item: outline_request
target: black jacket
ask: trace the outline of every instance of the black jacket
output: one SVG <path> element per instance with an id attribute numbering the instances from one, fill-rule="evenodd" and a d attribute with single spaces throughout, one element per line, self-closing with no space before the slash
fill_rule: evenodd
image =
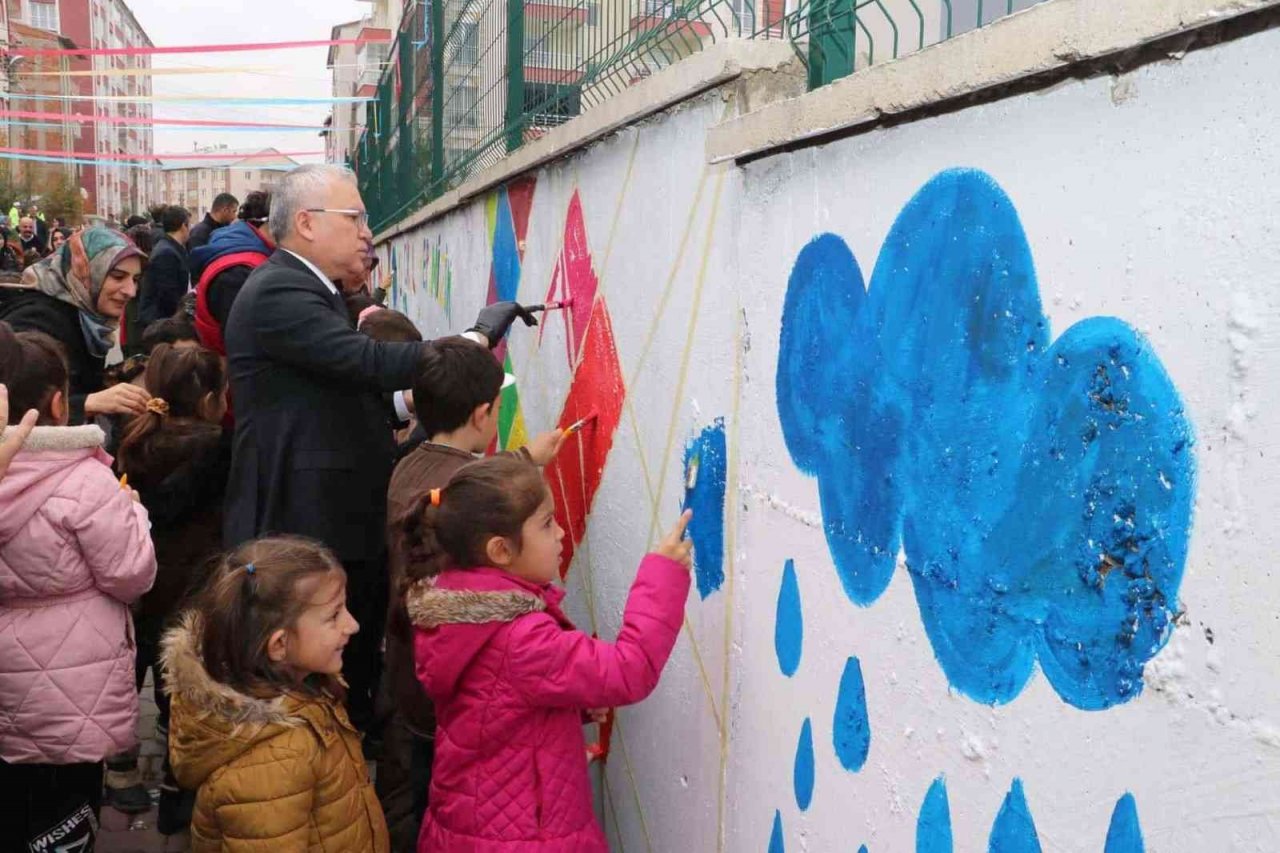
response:
<path id="1" fill-rule="evenodd" d="M 156 320 L 171 317 L 177 310 L 183 297 L 190 288 L 189 262 L 186 249 L 170 236 L 166 235 L 159 239 L 152 252 L 144 274 L 139 294 L 138 321 L 142 329 Z"/>
<path id="2" fill-rule="evenodd" d="M 212 218 L 210 214 L 206 213 L 202 220 L 191 228 L 186 246 L 189 252 L 208 243 L 212 236 L 213 232 L 224 226 Z"/>
<path id="3" fill-rule="evenodd" d="M 102 390 L 104 386 L 103 373 L 106 358 L 95 358 L 89 351 L 83 335 L 78 308 L 33 289 L 21 287 L 0 287 L 0 319 L 10 324 L 15 331 L 32 330 L 46 333 L 61 343 L 67 354 L 70 378 L 70 424 L 84 424 L 84 401 L 88 395 Z"/>
<path id="4" fill-rule="evenodd" d="M 129 485 L 136 489 L 149 514 L 157 563 L 156 582 L 135 607 L 135 615 L 165 617 L 173 613 L 182 599 L 202 581 L 209 558 L 221 550 L 222 515 L 231 455 L 231 437 L 219 425 L 175 419 L 142 441 L 146 444 L 144 460 L 139 448 L 117 458 L 117 466 L 129 476 Z"/>
<path id="5" fill-rule="evenodd" d="M 224 331 L 236 424 L 224 526 L 224 545 L 229 548 L 267 532 L 301 534 L 325 542 L 344 560 L 372 560 L 384 552 L 385 497 L 396 450 L 380 392 L 408 388 L 430 343 L 380 343 L 354 330 L 340 296 L 329 292 L 324 283 L 297 258 L 281 249 L 253 272 L 233 305 Z"/>

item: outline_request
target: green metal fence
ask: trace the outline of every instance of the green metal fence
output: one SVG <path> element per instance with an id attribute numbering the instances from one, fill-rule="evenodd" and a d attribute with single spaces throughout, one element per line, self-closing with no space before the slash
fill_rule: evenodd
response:
<path id="1" fill-rule="evenodd" d="M 375 232 L 383 230 L 514 150 L 665 67 L 717 41 L 736 38 L 789 40 L 808 67 L 810 87 L 817 87 L 873 63 L 895 58 L 1038 2 L 1034 0 L 408 0 L 375 99 L 367 104 L 363 133 L 352 158 Z"/>

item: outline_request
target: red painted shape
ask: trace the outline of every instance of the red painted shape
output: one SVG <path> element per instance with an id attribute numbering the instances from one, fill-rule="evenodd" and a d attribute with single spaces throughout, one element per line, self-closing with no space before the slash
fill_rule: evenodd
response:
<path id="1" fill-rule="evenodd" d="M 567 325 L 567 355 L 571 366 L 577 363 L 590 320 L 594 315 L 594 304 L 598 286 L 598 280 L 593 267 L 580 198 L 576 190 L 571 199 L 566 218 L 563 247 L 552 276 L 551 284 L 544 302 L 573 299 L 573 304 L 565 310 L 555 312 Z M 550 317 L 544 323 L 552 322 Z"/>
<path id="2" fill-rule="evenodd" d="M 507 192 L 519 257 L 523 262 L 524 250 L 536 181 L 536 177 L 531 176 L 518 179 L 507 186 Z"/>
<path id="3" fill-rule="evenodd" d="M 585 535 L 587 521 L 622 414 L 625 386 L 609 316 L 604 299 L 594 301 L 582 345 L 579 362 L 557 425 L 564 429 L 595 411 L 596 417 L 592 423 L 567 438 L 558 456 L 544 471 L 554 497 L 557 521 L 567 534 L 562 547 L 560 571 L 562 578 L 566 575 L 576 549 Z"/>

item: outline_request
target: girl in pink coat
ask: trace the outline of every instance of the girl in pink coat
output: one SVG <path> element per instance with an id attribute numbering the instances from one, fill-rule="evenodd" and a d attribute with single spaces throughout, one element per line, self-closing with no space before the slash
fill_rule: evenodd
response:
<path id="1" fill-rule="evenodd" d="M 0 323 L 0 380 L 8 386 L 11 424 L 30 408 L 40 412 L 39 420 L 0 482 L 0 787 L 7 795 L 0 817 L 0 850 L 55 849 L 91 850 L 103 788 L 103 759 L 135 744 L 139 702 L 134 684 L 134 646 L 128 605 L 151 586 L 156 566 L 145 509 L 113 476 L 100 429 L 92 425 L 68 427 L 68 370 L 60 344 L 40 332 L 13 333 L 7 324 Z"/>
<path id="2" fill-rule="evenodd" d="M 580 853 L 609 850 L 593 812 L 582 726 L 589 710 L 640 702 L 654 689 L 679 633 L 690 582 L 691 544 L 684 540 L 687 512 L 654 552 L 643 559 L 626 605 L 617 642 L 598 641 L 576 629 L 560 608 L 564 593 L 550 582 L 557 576 L 563 532 L 555 521 L 553 500 L 538 468 L 520 458 L 498 456 L 463 466 L 444 488 L 425 494 L 404 529 L 410 573 L 418 579 L 407 591 L 407 609 L 415 624 L 415 670 L 435 708 L 437 728 L 429 804 L 419 837 L 418 853 L 485 853 L 547 851 Z"/>

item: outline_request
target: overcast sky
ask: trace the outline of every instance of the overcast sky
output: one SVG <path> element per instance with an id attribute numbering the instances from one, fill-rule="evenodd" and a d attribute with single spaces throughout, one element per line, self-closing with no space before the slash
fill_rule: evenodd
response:
<path id="1" fill-rule="evenodd" d="M 371 9 L 370 3 L 352 0 L 126 0 L 133 13 L 156 46 L 312 40 L 328 39 L 335 24 L 364 17 Z M 320 98 L 332 96 L 326 47 L 272 51 L 161 55 L 153 58 L 154 68 L 201 67 L 225 68 L 253 66 L 261 71 L 192 75 L 154 75 L 154 95 L 196 94 L 210 96 Z M 240 151 L 272 146 L 282 151 L 323 151 L 323 141 L 316 132 L 290 131 L 216 131 L 158 130 L 155 136 L 156 154 L 190 152 L 194 145 L 225 144 Z M 193 118 L 253 122 L 274 121 L 320 125 L 329 112 L 327 105 L 284 107 L 266 106 L 176 105 L 156 104 L 155 118 Z M 298 157 L 302 161 L 318 161 L 322 157 Z"/>

